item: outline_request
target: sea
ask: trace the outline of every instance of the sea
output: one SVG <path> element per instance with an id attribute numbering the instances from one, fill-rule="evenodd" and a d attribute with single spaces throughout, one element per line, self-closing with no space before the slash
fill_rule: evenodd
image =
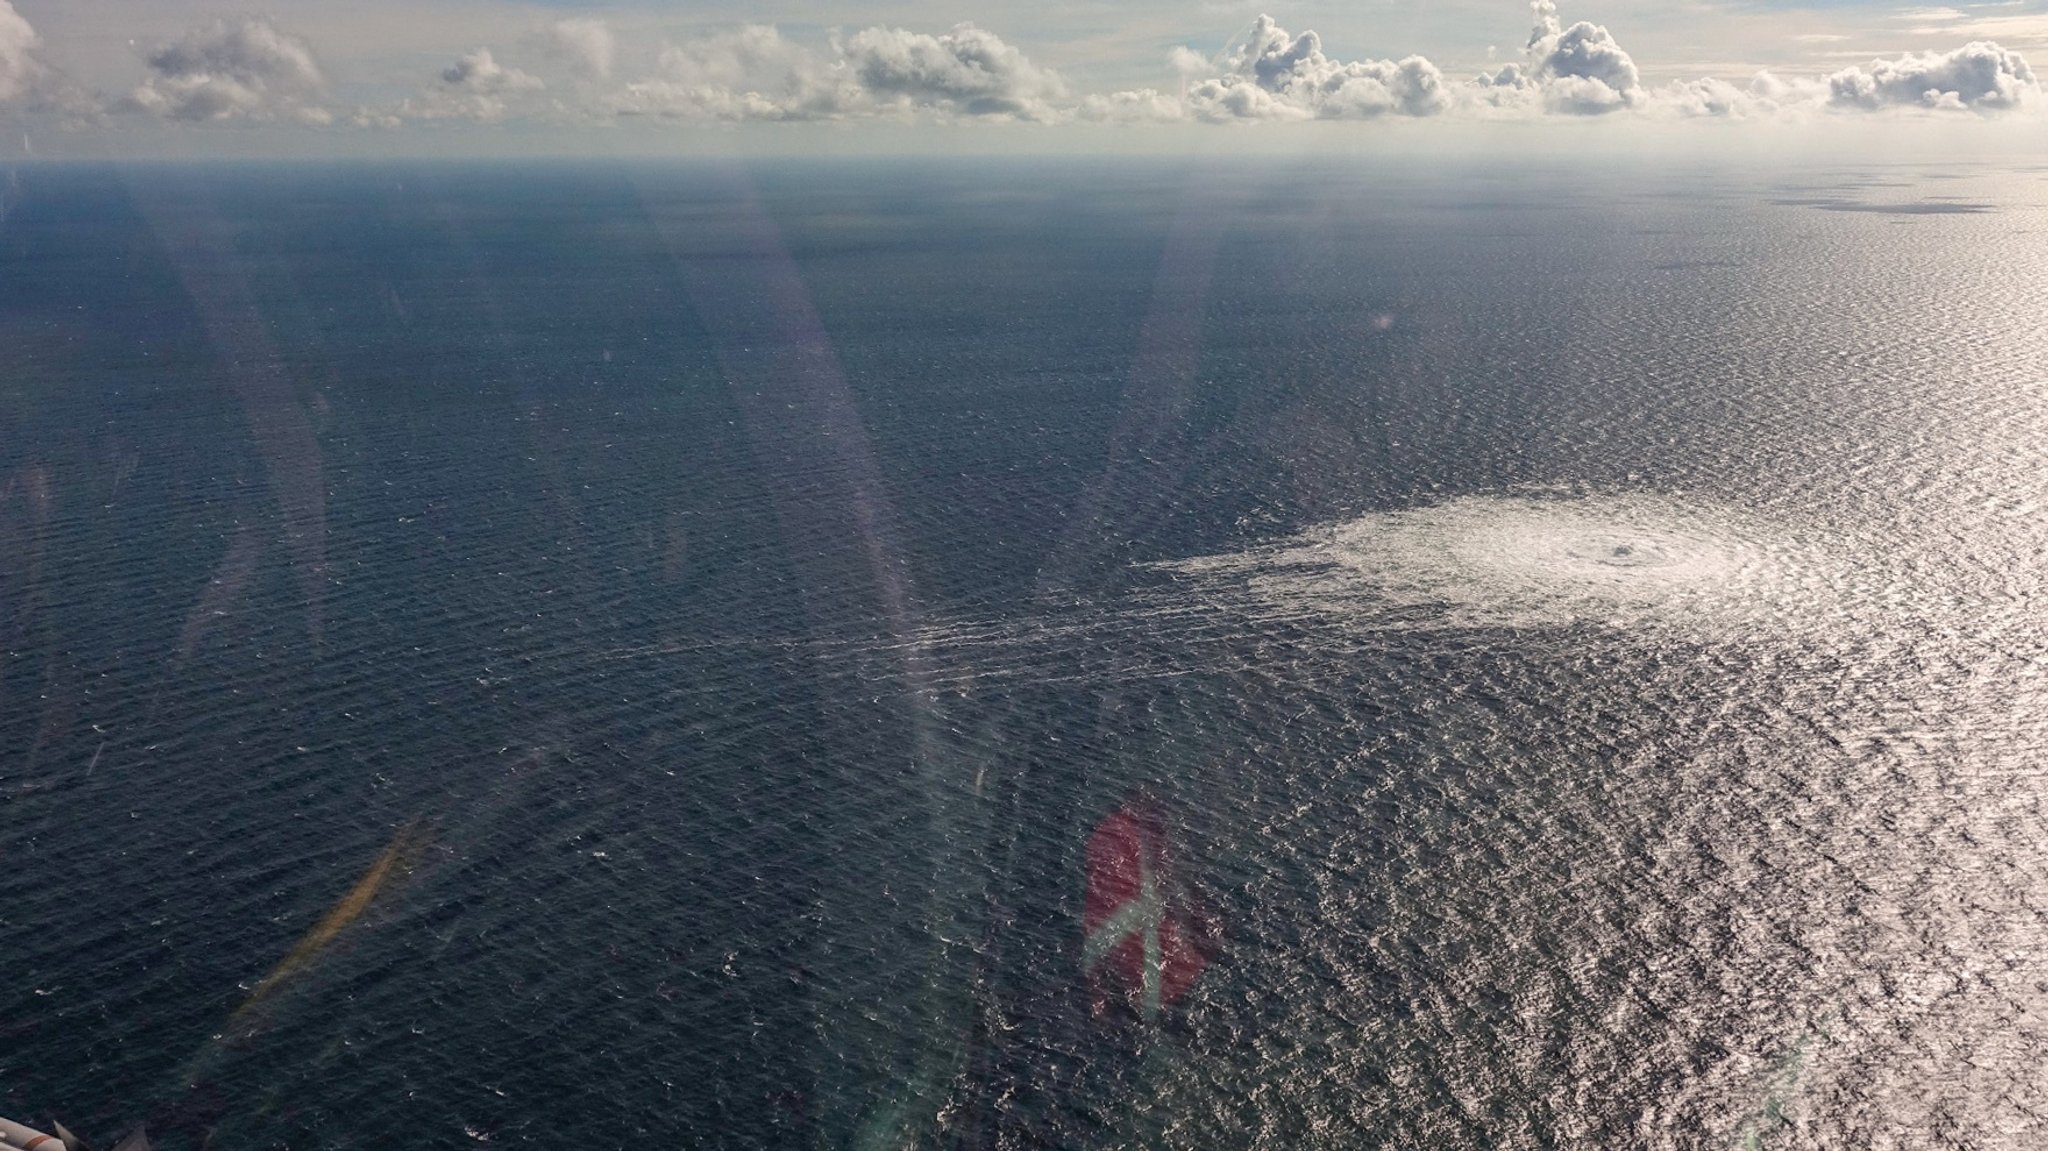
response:
<path id="1" fill-rule="evenodd" d="M 140 1124 L 164 1148 L 2042 1148 L 2048 1137 L 2048 169 L 2019 163 L 1373 156 L 19 165 L 0 174 L 0 1115 L 109 1142 Z M 1090 936 L 1143 870 L 1145 919 L 1107 960 Z"/>

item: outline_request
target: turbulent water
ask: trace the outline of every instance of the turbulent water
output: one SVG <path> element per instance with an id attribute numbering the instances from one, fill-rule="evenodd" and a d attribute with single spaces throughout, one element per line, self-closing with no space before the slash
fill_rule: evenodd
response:
<path id="1" fill-rule="evenodd" d="M 1194 577 L 1248 577 L 1253 591 L 1279 609 L 1315 607 L 1372 626 L 1408 620 L 1415 626 L 1479 628 L 1607 623 L 1617 626 L 1704 628 L 1760 624 L 1823 601 L 1850 568 L 1733 510 L 1658 497 L 1563 493 L 1542 496 L 1474 495 L 1422 507 L 1364 516 L 1260 554 L 1200 558 L 1161 566 Z"/>
<path id="2" fill-rule="evenodd" d="M 1562 168 L 838 162 L 753 167 L 23 168 L 8 179 L 0 259 L 0 1113 L 110 1136 L 143 1119 L 165 1147 L 262 1146 L 2034 1148 L 2048 1138 L 2048 715 L 2042 445 L 2048 443 L 2048 173 L 1987 168 L 1588 173 Z M 1157 1017 L 1109 1005 L 1083 945 L 1088 836 L 1115 811 L 1156 812 L 1207 966 Z"/>

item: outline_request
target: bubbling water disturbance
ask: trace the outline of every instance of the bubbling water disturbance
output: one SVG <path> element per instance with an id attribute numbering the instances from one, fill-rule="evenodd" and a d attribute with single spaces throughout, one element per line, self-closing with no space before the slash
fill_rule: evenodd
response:
<path id="1" fill-rule="evenodd" d="M 1786 535 L 1760 516 L 1727 507 L 1648 495 L 1518 495 L 1461 497 L 1436 505 L 1367 515 L 1240 555 L 1209 557 L 1158 565 L 1166 571 L 1199 578 L 1238 578 L 1266 609 L 1345 615 L 1363 623 L 1398 626 L 1542 626 L 1580 623 L 1624 626 L 1651 623 L 1710 628 L 1783 619 L 1839 584 L 1825 550 Z"/>
<path id="2" fill-rule="evenodd" d="M 1896 628 L 1904 618 L 1954 628 L 1925 572 L 1882 571 L 1884 556 L 1818 524 L 1707 501 L 1652 494 L 1578 494 L 1541 489 L 1458 497 L 1436 505 L 1374 513 L 1238 551 L 1140 565 L 1167 580 L 1133 588 L 1112 601 L 1068 603 L 1021 620 L 956 619 L 928 625 L 919 638 L 937 670 L 934 685 L 949 690 L 996 679 L 1119 679 L 1196 674 L 1243 665 L 1248 653 L 1232 646 L 1275 632 L 1313 635 L 1331 659 L 1388 633 L 1565 627 L 1655 630 L 1711 642 L 1775 635 L 1855 641 Z"/>

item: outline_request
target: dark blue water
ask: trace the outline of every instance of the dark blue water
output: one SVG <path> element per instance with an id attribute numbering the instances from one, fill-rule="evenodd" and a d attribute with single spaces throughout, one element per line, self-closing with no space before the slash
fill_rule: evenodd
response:
<path id="1" fill-rule="evenodd" d="M 20 169 L 5 187 L 0 267 L 0 1114 L 110 1135 L 143 1118 L 166 1146 L 825 1146 L 2032 1147 L 2041 1135 L 2048 943 L 2043 776 L 2043 178 L 2007 171 L 1576 172 L 1566 167 L 843 161 L 754 165 Z M 1100 819 L 1139 796 L 1163 811 L 1184 880 L 1220 930 L 1201 978 L 1159 1021 L 1094 1012 L 1081 958 L 1084 841 Z"/>

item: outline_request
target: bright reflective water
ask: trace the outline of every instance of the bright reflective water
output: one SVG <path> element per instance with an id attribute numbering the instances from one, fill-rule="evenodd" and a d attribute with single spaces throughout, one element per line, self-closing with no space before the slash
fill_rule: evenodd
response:
<path id="1" fill-rule="evenodd" d="M 968 162 L 664 168 L 23 169 L 8 186 L 0 259 L 0 1113 L 109 1134 L 144 1116 L 168 1146 L 735 1146 L 2038 1147 L 2048 1095 L 2042 444 L 2048 443 L 2045 174 L 1984 169 L 1683 173 L 1311 165 L 1271 170 Z M 1094 1009 L 1082 966 L 1083 849 L 1092 828 L 1138 796 L 1162 813 L 1182 881 L 1217 930 L 1207 968 L 1158 1024 Z"/>

